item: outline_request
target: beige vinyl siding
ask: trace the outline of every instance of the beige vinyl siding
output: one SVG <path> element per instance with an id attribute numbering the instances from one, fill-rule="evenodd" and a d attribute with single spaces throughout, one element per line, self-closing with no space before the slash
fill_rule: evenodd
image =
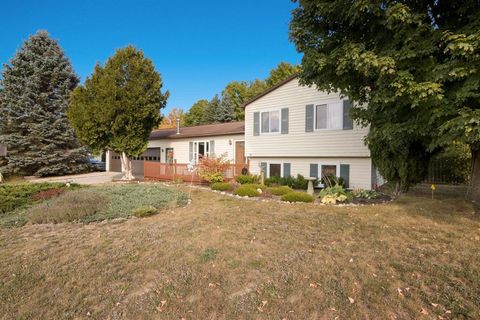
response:
<path id="1" fill-rule="evenodd" d="M 317 105 L 322 104 L 341 103 L 342 100 L 338 94 L 320 92 L 314 88 L 299 86 L 298 79 L 294 79 L 248 105 L 245 111 L 246 122 L 245 127 L 246 157 L 275 157 L 279 156 L 286 157 L 290 156 L 303 157 L 369 157 L 370 153 L 363 141 L 368 132 L 368 128 L 361 128 L 354 124 L 354 130 L 316 130 L 312 132 L 305 132 L 305 106 L 310 104 Z M 276 133 L 262 134 L 258 136 L 253 135 L 253 117 L 254 112 L 277 110 L 283 108 L 289 108 L 289 134 Z"/>
<path id="2" fill-rule="evenodd" d="M 160 147 L 164 150 L 161 154 L 161 162 L 165 162 L 165 148 L 174 148 L 174 159 L 179 163 L 189 163 L 189 141 L 209 141 L 214 140 L 214 149 L 216 155 L 219 156 L 225 154 L 229 160 L 234 161 L 235 153 L 235 141 L 244 141 L 245 139 L 243 135 L 227 135 L 225 136 L 216 136 L 192 138 L 172 139 L 151 140 L 148 144 L 148 148 Z"/>
<path id="3" fill-rule="evenodd" d="M 310 164 L 318 164 L 320 170 L 320 165 L 333 165 L 348 164 L 350 167 L 350 188 L 353 189 L 359 188 L 364 189 L 371 189 L 372 164 L 370 158 L 293 158 L 283 157 L 279 158 L 267 157 L 262 157 L 260 158 L 250 158 L 250 172 L 253 174 L 260 174 L 260 162 L 266 162 L 267 164 L 274 163 L 290 163 L 291 167 L 291 175 L 295 177 L 298 173 L 306 177 L 310 177 Z"/>

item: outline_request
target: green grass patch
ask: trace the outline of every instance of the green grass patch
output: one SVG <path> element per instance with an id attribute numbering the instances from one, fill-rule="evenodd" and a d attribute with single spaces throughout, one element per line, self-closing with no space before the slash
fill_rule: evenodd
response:
<path id="1" fill-rule="evenodd" d="M 202 262 L 209 262 L 214 261 L 219 251 L 213 248 L 208 248 L 200 254 L 199 259 Z"/>

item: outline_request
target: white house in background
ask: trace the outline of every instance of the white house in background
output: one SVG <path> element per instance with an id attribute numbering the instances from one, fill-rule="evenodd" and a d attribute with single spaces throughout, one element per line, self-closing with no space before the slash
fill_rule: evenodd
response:
<path id="1" fill-rule="evenodd" d="M 153 130 L 150 136 L 147 150 L 139 157 L 133 158 L 132 162 L 133 172 L 135 176 L 143 175 L 144 165 L 144 161 L 151 161 L 163 163 L 169 163 L 188 164 L 193 159 L 196 163 L 200 157 L 212 155 L 225 155 L 230 161 L 235 163 L 240 166 L 246 162 L 244 148 L 245 150 L 244 122 L 233 122 L 227 123 L 204 125 L 200 126 Z M 120 155 L 113 152 L 109 151 L 106 158 L 107 160 L 106 166 L 108 171 L 114 171 L 121 172 L 121 164 Z"/>
<path id="2" fill-rule="evenodd" d="M 373 166 L 368 147 L 364 143 L 364 138 L 368 132 L 368 128 L 360 127 L 353 123 L 349 115 L 352 105 L 350 101 L 342 98 L 338 94 L 322 92 L 313 87 L 301 86 L 297 77 L 293 76 L 273 88 L 254 98 L 245 105 L 245 153 L 250 162 L 250 171 L 256 175 L 263 169 L 267 177 L 275 175 L 286 176 L 300 174 L 304 176 L 320 177 L 324 175 L 333 174 L 344 178 L 350 188 L 371 189 L 377 182 L 377 172 Z"/>

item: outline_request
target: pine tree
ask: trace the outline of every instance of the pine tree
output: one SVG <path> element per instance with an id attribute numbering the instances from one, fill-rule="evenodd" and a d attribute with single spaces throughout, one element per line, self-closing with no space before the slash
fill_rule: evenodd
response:
<path id="1" fill-rule="evenodd" d="M 8 154 L 0 166 L 0 172 L 8 175 L 12 174 L 33 175 L 40 176 L 69 174 L 84 171 L 88 168 L 88 154 L 75 137 L 66 115 L 70 93 L 75 87 L 79 81 L 69 61 L 56 41 L 50 38 L 48 32 L 40 31 L 27 40 L 11 60 L 9 65 L 5 65 L 0 84 L 3 89 L 0 93 L 0 143 L 7 146 Z"/>
<path id="2" fill-rule="evenodd" d="M 222 94 L 222 98 L 219 105 L 218 110 L 215 115 L 215 122 L 220 122 L 222 123 L 227 122 L 231 122 L 235 120 L 235 115 L 234 106 L 230 97 L 228 94 Z"/>
<path id="3" fill-rule="evenodd" d="M 217 118 L 216 115 L 220 109 L 220 105 L 221 101 L 218 96 L 219 95 L 215 95 L 209 102 L 205 109 L 203 116 L 202 123 L 204 124 L 208 124 L 215 123 Z"/>

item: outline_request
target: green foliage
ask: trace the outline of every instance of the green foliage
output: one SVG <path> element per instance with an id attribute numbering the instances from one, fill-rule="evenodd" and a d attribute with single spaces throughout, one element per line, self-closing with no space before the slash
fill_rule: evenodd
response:
<path id="1" fill-rule="evenodd" d="M 319 194 L 319 198 L 320 198 L 322 203 L 327 204 L 335 204 L 338 202 L 348 202 L 352 201 L 353 198 L 352 193 L 348 192 L 343 186 L 339 185 L 335 185 L 335 186 L 325 188 L 321 190 Z"/>
<path id="2" fill-rule="evenodd" d="M 218 253 L 218 250 L 213 248 L 208 248 L 200 254 L 199 259 L 200 261 L 205 263 L 208 262 L 214 261 Z"/>
<path id="3" fill-rule="evenodd" d="M 257 175 L 240 175 L 235 178 L 238 183 L 243 184 L 258 184 L 260 181 L 260 177 Z"/>
<path id="4" fill-rule="evenodd" d="M 437 154 L 431 159 L 428 171 L 428 180 L 437 183 L 452 183 L 456 184 L 469 182 L 471 167 L 471 162 L 472 158 L 470 149 L 466 144 L 460 143 L 453 143 Z"/>
<path id="5" fill-rule="evenodd" d="M 8 154 L 0 160 L 0 173 L 6 176 L 15 175 L 34 175 L 39 176 L 71 174 L 88 171 L 92 168 L 88 163 L 88 154 L 75 137 L 74 132 L 68 121 L 66 114 L 71 91 L 75 88 L 79 81 L 68 59 L 56 41 L 50 38 L 47 32 L 39 31 L 24 42 L 10 62 L 4 69 L 0 78 L 0 110 L 0 144 L 7 146 Z"/>
<path id="6" fill-rule="evenodd" d="M 352 191 L 352 194 L 354 198 L 367 199 L 376 199 L 380 197 L 381 195 L 382 194 L 375 190 L 356 189 Z"/>
<path id="7" fill-rule="evenodd" d="M 79 221 L 81 219 L 95 214 L 102 210 L 108 203 L 108 198 L 104 195 L 100 194 L 88 189 L 81 190 L 77 190 L 65 193 L 48 201 L 40 203 L 28 209 L 25 214 L 28 218 L 29 221 L 35 224 L 56 223 Z"/>
<path id="8" fill-rule="evenodd" d="M 7 213 L 26 207 L 41 199 L 36 199 L 38 194 L 45 191 L 51 190 L 66 189 L 68 188 L 75 189 L 80 186 L 73 184 L 68 186 L 63 183 L 19 183 L 17 184 L 0 184 L 0 216 Z"/>
<path id="9" fill-rule="evenodd" d="M 266 186 L 261 184 L 255 183 L 250 184 L 246 183 L 248 184 L 244 184 L 241 186 L 256 188 L 254 189 L 259 189 L 263 191 L 267 190 L 266 189 Z"/>
<path id="10" fill-rule="evenodd" d="M 207 157 L 203 157 L 199 162 L 198 169 L 198 173 L 201 178 L 206 181 L 210 183 L 222 182 L 225 180 L 224 176 L 226 171 L 230 166 L 230 162 L 225 155 L 221 155 L 217 157 L 213 156 Z"/>
<path id="11" fill-rule="evenodd" d="M 127 218 L 131 215 L 133 210 L 139 207 L 150 206 L 160 209 L 167 208 L 171 206 L 185 206 L 188 202 L 188 196 L 184 193 L 175 189 L 167 188 L 157 185 L 144 185 L 129 184 L 125 185 L 104 186 L 92 188 L 91 191 L 102 196 L 106 196 L 109 200 L 109 205 L 105 207 L 98 213 L 86 217 L 81 221 L 86 222 L 102 221 L 106 219 L 123 218 Z"/>
<path id="12" fill-rule="evenodd" d="M 276 68 L 270 71 L 270 75 L 269 76 L 266 80 L 267 86 L 272 87 L 295 74 L 298 74 L 302 68 L 298 65 L 292 65 L 288 63 L 284 62 L 281 62 Z"/>
<path id="13" fill-rule="evenodd" d="M 249 184 L 246 184 L 242 185 L 236 189 L 235 188 L 234 194 L 240 196 L 245 197 L 243 196 L 252 197 L 256 197 L 260 196 L 260 193 L 255 186 Z"/>
<path id="14" fill-rule="evenodd" d="M 142 206 L 132 210 L 132 215 L 136 217 L 146 217 L 154 215 L 158 213 L 158 209 L 152 206 Z"/>
<path id="15" fill-rule="evenodd" d="M 291 38 L 295 43 L 298 51 L 303 53 L 301 77 L 303 84 L 316 85 L 320 90 L 337 91 L 363 106 L 353 109 L 353 117 L 362 124 L 371 126 L 367 141 L 375 164 L 386 179 L 399 185 L 403 190 L 425 178 L 426 164 L 439 146 L 447 145 L 456 140 L 466 143 L 474 150 L 480 149 L 480 36 L 478 25 L 478 1 L 463 1 L 461 5 L 454 1 L 423 1 L 411 2 L 302 0 L 294 11 L 291 26 Z"/>
<path id="16" fill-rule="evenodd" d="M 111 150 L 120 153 L 124 152 L 128 156 L 138 156 L 146 149 L 150 132 L 160 124 L 160 110 L 165 107 L 169 92 L 161 93 L 162 81 L 151 60 L 145 57 L 142 51 L 138 50 L 132 46 L 121 49 L 117 50 L 114 56 L 108 59 L 104 66 L 96 65 L 94 72 L 86 81 L 84 85 L 75 89 L 72 95 L 68 116 L 80 140 L 95 151 Z"/>
<path id="17" fill-rule="evenodd" d="M 203 100 L 199 100 L 193 104 L 191 108 L 185 113 L 184 120 L 184 125 L 188 127 L 192 126 L 196 126 L 204 124 L 203 120 L 204 118 L 204 114 L 209 102 L 205 99 L 201 99 Z"/>
<path id="18" fill-rule="evenodd" d="M 321 180 L 323 185 L 327 187 L 332 187 L 336 185 L 339 185 L 345 188 L 345 182 L 343 178 L 342 177 L 338 177 L 334 175 L 324 175 Z"/>
<path id="19" fill-rule="evenodd" d="M 302 190 L 306 190 L 308 187 L 308 182 L 302 175 L 298 174 L 296 178 L 292 176 L 286 177 L 281 177 L 275 176 L 265 179 L 265 184 L 268 186 L 272 186 L 285 185 L 290 187 L 294 189 Z M 318 181 L 314 181 L 314 185 L 315 185 L 319 182 Z"/>
<path id="20" fill-rule="evenodd" d="M 231 183 L 225 182 L 216 182 L 211 185 L 211 189 L 213 190 L 222 191 L 226 191 L 231 190 L 233 189 L 233 185 Z"/>
<path id="21" fill-rule="evenodd" d="M 291 192 L 283 195 L 282 195 L 281 199 L 282 201 L 291 202 L 312 202 L 314 201 L 314 197 L 304 192 Z"/>
<path id="22" fill-rule="evenodd" d="M 287 186 L 280 186 L 276 187 L 270 187 L 266 189 L 266 192 L 273 195 L 281 196 L 285 194 L 293 192 L 293 189 Z"/>

